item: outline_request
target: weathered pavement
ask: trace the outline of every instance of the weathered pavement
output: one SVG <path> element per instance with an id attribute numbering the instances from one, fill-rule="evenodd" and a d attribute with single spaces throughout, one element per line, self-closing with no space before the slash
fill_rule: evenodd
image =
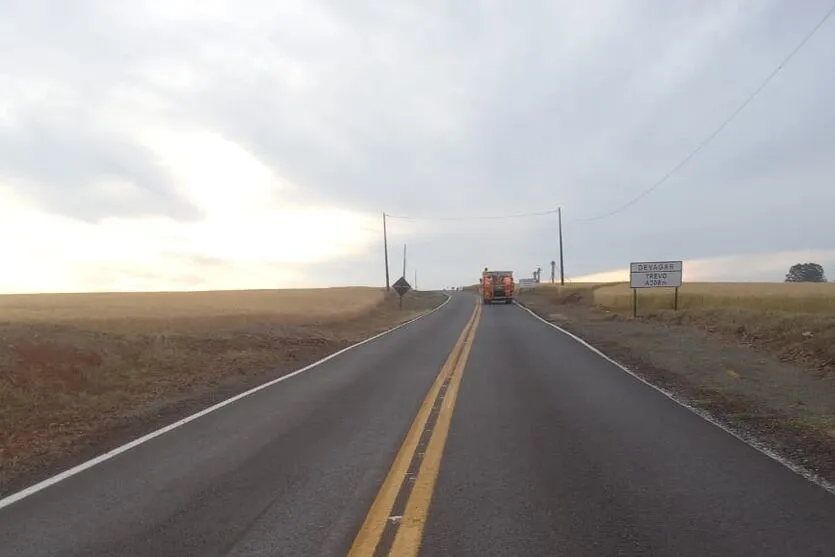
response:
<path id="1" fill-rule="evenodd" d="M 747 556 L 835 555 L 835 497 L 664 396 L 565 335 L 535 319 L 518 307 L 486 307 L 463 381 L 425 534 L 422 555 L 497 555 L 520 556 L 545 555 L 743 555 Z"/>
<path id="2" fill-rule="evenodd" d="M 388 522 L 376 551 L 385 554 L 401 531 L 419 532 L 420 555 L 454 556 L 617 555 L 827 555 L 835 552 L 835 497 L 665 397 L 591 351 L 514 306 L 488 306 L 475 316 L 476 298 L 462 293 L 436 313 L 178 428 L 0 510 L 0 555 L 201 555 L 345 555 L 367 527 L 375 509 L 394 512 L 405 505 L 405 518 Z M 412 424 L 433 406 L 418 448 L 407 452 Z M 409 459 L 424 458 L 404 476 L 395 472 L 403 451 Z M 399 493 L 393 509 L 378 507 L 387 486 Z M 409 544 L 403 554 L 416 554 L 418 546 Z M 470 319 L 473 335 L 461 335 Z"/>

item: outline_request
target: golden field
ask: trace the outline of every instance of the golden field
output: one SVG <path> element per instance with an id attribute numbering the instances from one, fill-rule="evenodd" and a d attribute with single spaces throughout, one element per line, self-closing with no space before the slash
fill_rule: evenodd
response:
<path id="1" fill-rule="evenodd" d="M 604 284 L 600 282 L 568 282 L 564 284 L 560 284 L 559 282 L 550 283 L 552 282 L 544 282 L 539 285 L 540 288 L 546 287 L 549 288 L 557 288 L 570 290 L 574 290 L 586 288 L 594 288 Z M 613 284 L 618 284 L 616 283 L 610 283 Z"/>
<path id="2" fill-rule="evenodd" d="M 716 309 L 733 308 L 755 310 L 809 313 L 835 313 L 835 283 L 735 283 L 705 282 L 703 283 L 684 283 L 679 290 L 679 309 Z M 632 308 L 632 291 L 627 282 L 614 285 L 600 285 L 593 287 L 593 299 L 596 304 L 612 308 Z M 672 309 L 674 300 L 674 290 L 666 288 L 655 288 L 638 290 L 638 309 Z"/>
<path id="3" fill-rule="evenodd" d="M 583 282 L 568 282 L 564 285 L 560 285 L 558 282 L 552 283 L 548 282 L 540 283 L 540 287 L 554 288 L 562 290 L 573 290 L 592 289 L 603 285 L 603 283 Z M 618 283 L 610 283 L 614 285 Z"/>
<path id="4" fill-rule="evenodd" d="M 89 330 L 113 332 L 160 332 L 209 329 L 278 320 L 285 324 L 327 322 L 358 316 L 382 302 L 385 294 L 384 289 L 368 287 L 345 287 L 341 288 L 232 291 L 45 294 L 0 295 L 0 322 L 66 324 Z"/>

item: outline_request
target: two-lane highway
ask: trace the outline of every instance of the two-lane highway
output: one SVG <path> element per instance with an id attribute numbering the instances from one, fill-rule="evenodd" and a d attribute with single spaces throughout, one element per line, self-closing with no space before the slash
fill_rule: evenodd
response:
<path id="1" fill-rule="evenodd" d="M 11 504 L 0 503 L 0 555 L 202 555 L 398 555 L 474 556 L 605 555 L 835 555 L 835 497 L 664 396 L 579 343 L 515 306 L 481 306 L 475 296 L 460 293 L 439 311 L 297 375 L 227 405 Z"/>

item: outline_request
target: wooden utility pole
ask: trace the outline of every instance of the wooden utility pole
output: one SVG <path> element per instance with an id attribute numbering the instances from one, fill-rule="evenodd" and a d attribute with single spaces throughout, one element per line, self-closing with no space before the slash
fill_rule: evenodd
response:
<path id="1" fill-rule="evenodd" d="M 559 249 L 560 271 L 560 284 L 564 285 L 565 276 L 564 273 L 563 241 L 562 231 L 561 212 L 561 208 L 558 208 L 558 220 L 559 242 Z"/>
<path id="2" fill-rule="evenodd" d="M 387 291 L 390 290 L 390 278 L 389 265 L 388 254 L 387 237 L 386 218 L 386 214 L 387 213 L 383 212 L 383 224 L 384 246 L 385 277 L 386 281 L 386 287 Z"/>
<path id="3" fill-rule="evenodd" d="M 406 244 L 404 244 L 403 255 L 403 271 L 402 276 L 405 280 L 406 272 L 406 258 L 407 248 Z"/>

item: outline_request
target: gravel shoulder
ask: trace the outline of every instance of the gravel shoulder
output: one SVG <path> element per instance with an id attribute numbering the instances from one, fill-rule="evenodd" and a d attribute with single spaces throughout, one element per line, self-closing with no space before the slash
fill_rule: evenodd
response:
<path id="1" fill-rule="evenodd" d="M 442 293 L 414 292 L 405 297 L 402 311 L 394 294 L 365 314 L 335 321 L 286 324 L 279 320 L 180 332 L 119 334 L 49 323 L 0 323 L 0 496 L 7 495 L 140 436 L 253 387 L 293 371 L 440 305 L 446 297 Z"/>
<path id="2" fill-rule="evenodd" d="M 544 318 L 581 337 L 640 376 L 721 422 L 741 436 L 772 451 L 781 457 L 823 479 L 835 483 L 835 376 L 830 369 L 825 352 L 791 349 L 780 338 L 808 340 L 809 332 L 803 320 L 793 316 L 796 330 L 787 331 L 784 323 L 770 328 L 763 325 L 764 319 L 752 313 L 742 317 L 738 312 L 704 314 L 680 312 L 676 315 L 662 312 L 634 319 L 629 315 L 591 306 L 588 296 L 578 293 L 566 296 L 544 289 L 520 295 L 519 302 Z M 757 336 L 746 335 L 746 330 L 758 330 Z"/>

